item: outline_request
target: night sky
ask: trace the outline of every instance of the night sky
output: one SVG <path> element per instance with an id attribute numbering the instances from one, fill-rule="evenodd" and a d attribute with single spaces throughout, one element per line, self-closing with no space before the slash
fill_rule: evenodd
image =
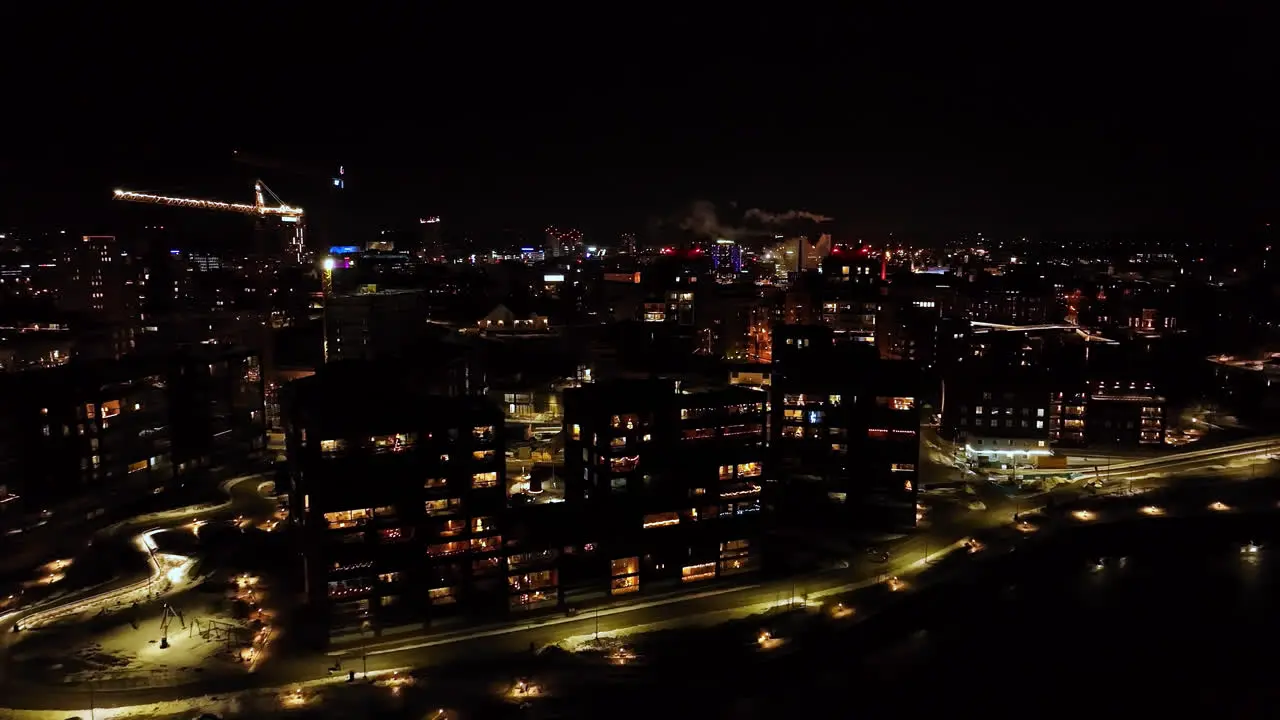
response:
<path id="1" fill-rule="evenodd" d="M 1118 16 L 1035 11 L 985 16 L 918 12 L 902 17 L 774 17 L 771 5 L 737 9 L 737 16 L 640 16 L 643 6 L 552 18 L 488 6 L 470 17 L 434 14 L 327 17 L 307 5 L 267 20 L 247 20 L 267 12 L 265 3 L 244 14 L 233 5 L 213 19 L 175 8 L 169 16 L 97 14 L 35 18 L 10 8 L 0 22 L 33 30 L 10 39 L 1 116 L 9 129 L 0 162 L 0 224 L 49 223 L 102 227 L 129 217 L 108 200 L 113 186 L 232 200 L 247 193 L 244 170 L 229 159 L 236 147 L 316 166 L 346 165 L 351 186 L 346 202 L 365 222 L 389 225 L 441 213 L 456 227 L 575 225 L 602 232 L 642 229 L 698 200 L 712 201 L 729 217 L 738 209 L 807 210 L 833 216 L 837 233 L 1094 232 L 1250 227 L 1267 220 L 1277 195 L 1274 99 L 1276 65 L 1265 18 L 1225 14 Z M 321 178 L 264 174 L 285 199 L 300 205 L 325 201 Z"/>

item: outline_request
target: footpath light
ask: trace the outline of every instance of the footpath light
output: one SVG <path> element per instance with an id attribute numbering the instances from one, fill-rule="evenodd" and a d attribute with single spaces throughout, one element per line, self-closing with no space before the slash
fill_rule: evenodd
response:
<path id="1" fill-rule="evenodd" d="M 1096 513 L 1089 510 L 1082 510 L 1084 509 L 1071 512 L 1072 517 L 1081 522 L 1088 522 L 1097 518 Z"/>
<path id="2" fill-rule="evenodd" d="M 1164 508 L 1152 505 L 1141 507 L 1140 512 L 1149 516 L 1161 516 L 1165 514 Z"/>

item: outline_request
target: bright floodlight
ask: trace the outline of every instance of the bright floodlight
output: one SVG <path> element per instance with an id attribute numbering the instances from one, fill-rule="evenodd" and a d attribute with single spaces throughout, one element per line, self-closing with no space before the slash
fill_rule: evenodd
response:
<path id="1" fill-rule="evenodd" d="M 184 572 L 182 567 L 173 567 L 167 571 L 166 578 L 172 583 L 176 584 L 182 581 L 184 577 Z"/>
<path id="2" fill-rule="evenodd" d="M 334 270 L 336 264 L 334 257 L 326 257 L 323 261 L 323 268 L 326 272 L 330 272 Z"/>

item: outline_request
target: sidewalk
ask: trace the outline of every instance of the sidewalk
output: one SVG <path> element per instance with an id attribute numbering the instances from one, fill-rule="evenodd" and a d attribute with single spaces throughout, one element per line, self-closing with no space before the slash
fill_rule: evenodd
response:
<path id="1" fill-rule="evenodd" d="M 582 621 L 589 618 L 604 617 L 739 592 L 744 592 L 760 588 L 760 584 L 736 584 L 697 592 L 681 591 L 610 603 L 581 610 L 573 615 L 568 615 L 563 612 L 445 630 L 425 631 L 419 636 L 405 635 L 389 639 L 374 639 L 365 643 L 355 642 L 330 649 L 326 654 L 331 657 L 366 654 L 371 655 L 402 651 L 469 640 Z"/>

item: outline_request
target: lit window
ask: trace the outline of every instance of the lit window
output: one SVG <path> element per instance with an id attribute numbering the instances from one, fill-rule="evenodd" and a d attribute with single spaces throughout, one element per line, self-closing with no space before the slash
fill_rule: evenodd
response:
<path id="1" fill-rule="evenodd" d="M 644 516 L 642 525 L 644 529 L 678 525 L 680 521 L 679 516 L 676 512 L 652 513 Z"/>
<path id="2" fill-rule="evenodd" d="M 681 573 L 682 582 L 692 582 L 715 578 L 716 563 L 710 562 L 683 567 Z"/>
<path id="3" fill-rule="evenodd" d="M 371 509 L 355 509 L 353 510 L 337 511 L 324 513 L 324 518 L 329 529 L 342 529 L 360 526 L 366 523 L 372 515 Z"/>
<path id="4" fill-rule="evenodd" d="M 427 554 L 433 557 L 440 557 L 459 554 L 467 551 L 469 547 L 468 541 L 463 540 L 444 543 L 428 545 Z"/>
<path id="5" fill-rule="evenodd" d="M 455 588 L 448 587 L 442 588 L 435 588 L 428 591 L 429 598 L 432 605 L 443 605 L 456 603 L 457 600 Z"/>
<path id="6" fill-rule="evenodd" d="M 915 408 L 915 399 L 910 397 L 877 397 L 876 401 L 878 406 L 883 407 L 887 407 L 893 410 L 900 411 L 911 410 Z"/>
<path id="7" fill-rule="evenodd" d="M 640 590 L 639 575 L 629 575 L 631 576 L 615 577 L 611 579 L 611 594 L 618 595 L 634 592 Z"/>
<path id="8" fill-rule="evenodd" d="M 492 488 L 497 486 L 497 473 L 493 471 L 473 474 L 472 489 Z"/>
<path id="9" fill-rule="evenodd" d="M 424 510 L 427 516 L 432 516 L 447 515 L 458 511 L 461 507 L 461 498 L 443 498 L 441 499 L 429 500 L 425 501 Z"/>
<path id="10" fill-rule="evenodd" d="M 575 423 L 571 427 L 571 439 L 576 441 L 581 439 L 581 432 L 580 425 Z"/>

